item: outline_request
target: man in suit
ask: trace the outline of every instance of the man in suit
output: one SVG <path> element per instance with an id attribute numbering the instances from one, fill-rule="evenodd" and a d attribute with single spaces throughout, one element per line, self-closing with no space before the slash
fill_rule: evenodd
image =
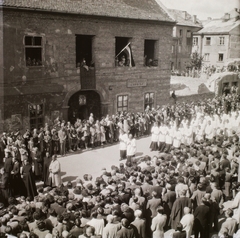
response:
<path id="1" fill-rule="evenodd" d="M 228 237 L 231 238 L 233 237 L 233 235 L 237 230 L 237 220 L 232 217 L 233 215 L 233 210 L 229 208 L 225 212 L 226 217 L 226 221 L 223 223 L 222 224 L 221 228 L 219 232 L 219 236 L 223 235 L 224 232 L 227 228 L 228 232 Z"/>
<path id="2" fill-rule="evenodd" d="M 146 206 L 147 212 L 150 216 L 152 218 L 156 216 L 157 214 L 157 209 L 160 205 L 161 203 L 161 199 L 159 198 L 157 198 L 157 192 L 153 191 L 152 194 L 152 198 L 149 200 L 148 201 Z"/>
<path id="3" fill-rule="evenodd" d="M 135 235 L 134 229 L 130 226 L 129 220 L 125 218 L 124 217 L 121 221 L 121 225 L 122 225 L 121 229 L 117 232 L 117 236 L 115 237 L 120 238 L 133 238 L 137 237 Z"/>
<path id="4" fill-rule="evenodd" d="M 166 187 L 167 191 L 164 195 L 162 201 L 163 199 L 163 204 L 164 210 L 167 216 L 167 220 L 166 224 L 168 227 L 171 212 L 173 205 L 176 199 L 176 193 L 177 192 L 173 191 L 173 187 L 169 184 L 166 184 Z"/>
<path id="5" fill-rule="evenodd" d="M 146 238 L 146 220 L 141 218 L 142 214 L 142 211 L 141 210 L 137 210 L 134 212 L 135 220 L 130 224 L 133 225 L 136 231 L 135 232 L 137 233 L 137 237 L 142 238 Z"/>
<path id="6" fill-rule="evenodd" d="M 117 232 L 121 227 L 121 223 L 119 222 L 114 222 L 114 216 L 110 214 L 106 217 L 108 223 L 107 224 L 103 229 L 103 233 L 102 237 L 106 237 L 107 238 L 112 237 L 116 237 L 117 233 Z"/>
<path id="7" fill-rule="evenodd" d="M 152 238 L 164 238 L 164 227 L 166 223 L 167 219 L 167 217 L 164 213 L 164 211 L 163 207 L 159 206 L 161 207 L 158 207 L 157 212 L 158 213 L 157 216 L 155 216 L 152 220 L 151 229 L 153 233 L 153 234 Z"/>
<path id="8" fill-rule="evenodd" d="M 201 205 L 197 207 L 194 213 L 194 237 L 197 238 L 199 237 L 199 232 L 200 234 L 200 238 L 204 238 L 209 237 L 209 217 L 210 213 L 209 215 L 210 208 L 207 205 L 207 201 L 205 197 L 204 198 L 203 196 Z"/>
<path id="9" fill-rule="evenodd" d="M 10 152 L 8 152 L 7 151 L 6 156 L 4 159 L 4 167 L 6 174 L 10 177 L 12 169 L 13 169 L 12 157 Z"/>

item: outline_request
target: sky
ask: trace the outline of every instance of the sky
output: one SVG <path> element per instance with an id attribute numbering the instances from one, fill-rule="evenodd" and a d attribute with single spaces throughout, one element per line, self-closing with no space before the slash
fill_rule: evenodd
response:
<path id="1" fill-rule="evenodd" d="M 160 0 L 163 4 L 165 7 L 175 9 L 188 11 L 187 12 L 192 15 L 197 15 L 197 18 L 201 20 L 205 20 L 209 17 L 214 18 L 218 18 L 222 17 L 225 13 L 230 11 L 236 8 L 240 9 L 240 0 Z"/>

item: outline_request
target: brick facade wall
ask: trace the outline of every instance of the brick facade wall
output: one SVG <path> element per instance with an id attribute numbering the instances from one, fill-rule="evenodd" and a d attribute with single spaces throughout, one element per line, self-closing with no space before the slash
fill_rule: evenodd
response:
<path id="1" fill-rule="evenodd" d="M 116 113 L 116 103 L 117 95 L 125 94 L 129 95 L 129 111 L 143 111 L 144 105 L 144 94 L 147 92 L 155 92 L 155 106 L 164 104 L 169 97 L 170 79 L 170 67 L 172 32 L 172 25 L 151 21 L 126 20 L 88 17 L 73 15 L 24 11 L 4 10 L 3 17 L 4 29 L 3 34 L 4 38 L 3 45 L 4 50 L 2 58 L 4 62 L 4 117 L 5 121 L 9 121 L 7 128 L 11 123 L 11 116 L 15 114 L 20 114 L 23 119 L 22 129 L 28 128 L 28 103 L 38 103 L 43 100 L 45 104 L 45 118 L 51 117 L 51 111 L 58 110 L 64 119 L 67 120 L 68 100 L 75 92 L 81 90 L 79 70 L 76 67 L 76 44 L 75 35 L 93 35 L 93 56 L 95 63 L 96 85 L 96 90 L 99 94 L 101 99 L 102 115 Z M 26 67 L 25 57 L 24 36 L 31 35 L 42 36 L 43 42 L 43 67 Z M 131 38 L 132 51 L 136 66 L 131 68 L 127 67 L 121 68 L 115 66 L 115 37 L 127 37 Z M 144 39 L 152 39 L 158 41 L 157 49 L 159 66 L 149 68 L 144 66 Z M 130 80 L 143 81 L 147 83 L 143 86 L 128 86 Z"/>

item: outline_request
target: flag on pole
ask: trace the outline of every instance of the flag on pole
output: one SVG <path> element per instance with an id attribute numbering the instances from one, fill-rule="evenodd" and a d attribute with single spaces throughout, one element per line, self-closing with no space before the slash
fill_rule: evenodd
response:
<path id="1" fill-rule="evenodd" d="M 130 44 L 124 49 L 124 52 L 127 56 L 127 60 L 129 60 L 129 67 L 134 67 L 135 65 L 133 58 L 133 56 Z"/>
<path id="2" fill-rule="evenodd" d="M 127 64 L 129 67 L 133 67 L 135 66 L 135 62 L 134 61 L 132 52 L 130 44 L 131 44 L 130 42 L 118 53 L 120 54 L 117 54 L 116 58 L 123 52 L 126 54 L 127 58 Z"/>

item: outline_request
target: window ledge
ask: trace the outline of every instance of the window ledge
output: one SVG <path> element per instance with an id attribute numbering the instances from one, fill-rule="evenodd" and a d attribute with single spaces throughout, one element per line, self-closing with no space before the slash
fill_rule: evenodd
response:
<path id="1" fill-rule="evenodd" d="M 144 66 L 144 68 L 151 69 L 156 69 L 160 67 L 158 66 Z"/>
<path id="2" fill-rule="evenodd" d="M 45 66 L 42 65 L 40 66 L 26 66 L 27 68 L 34 69 L 43 68 Z"/>
<path id="3" fill-rule="evenodd" d="M 224 61 L 217 61 L 217 63 L 224 63 Z"/>

